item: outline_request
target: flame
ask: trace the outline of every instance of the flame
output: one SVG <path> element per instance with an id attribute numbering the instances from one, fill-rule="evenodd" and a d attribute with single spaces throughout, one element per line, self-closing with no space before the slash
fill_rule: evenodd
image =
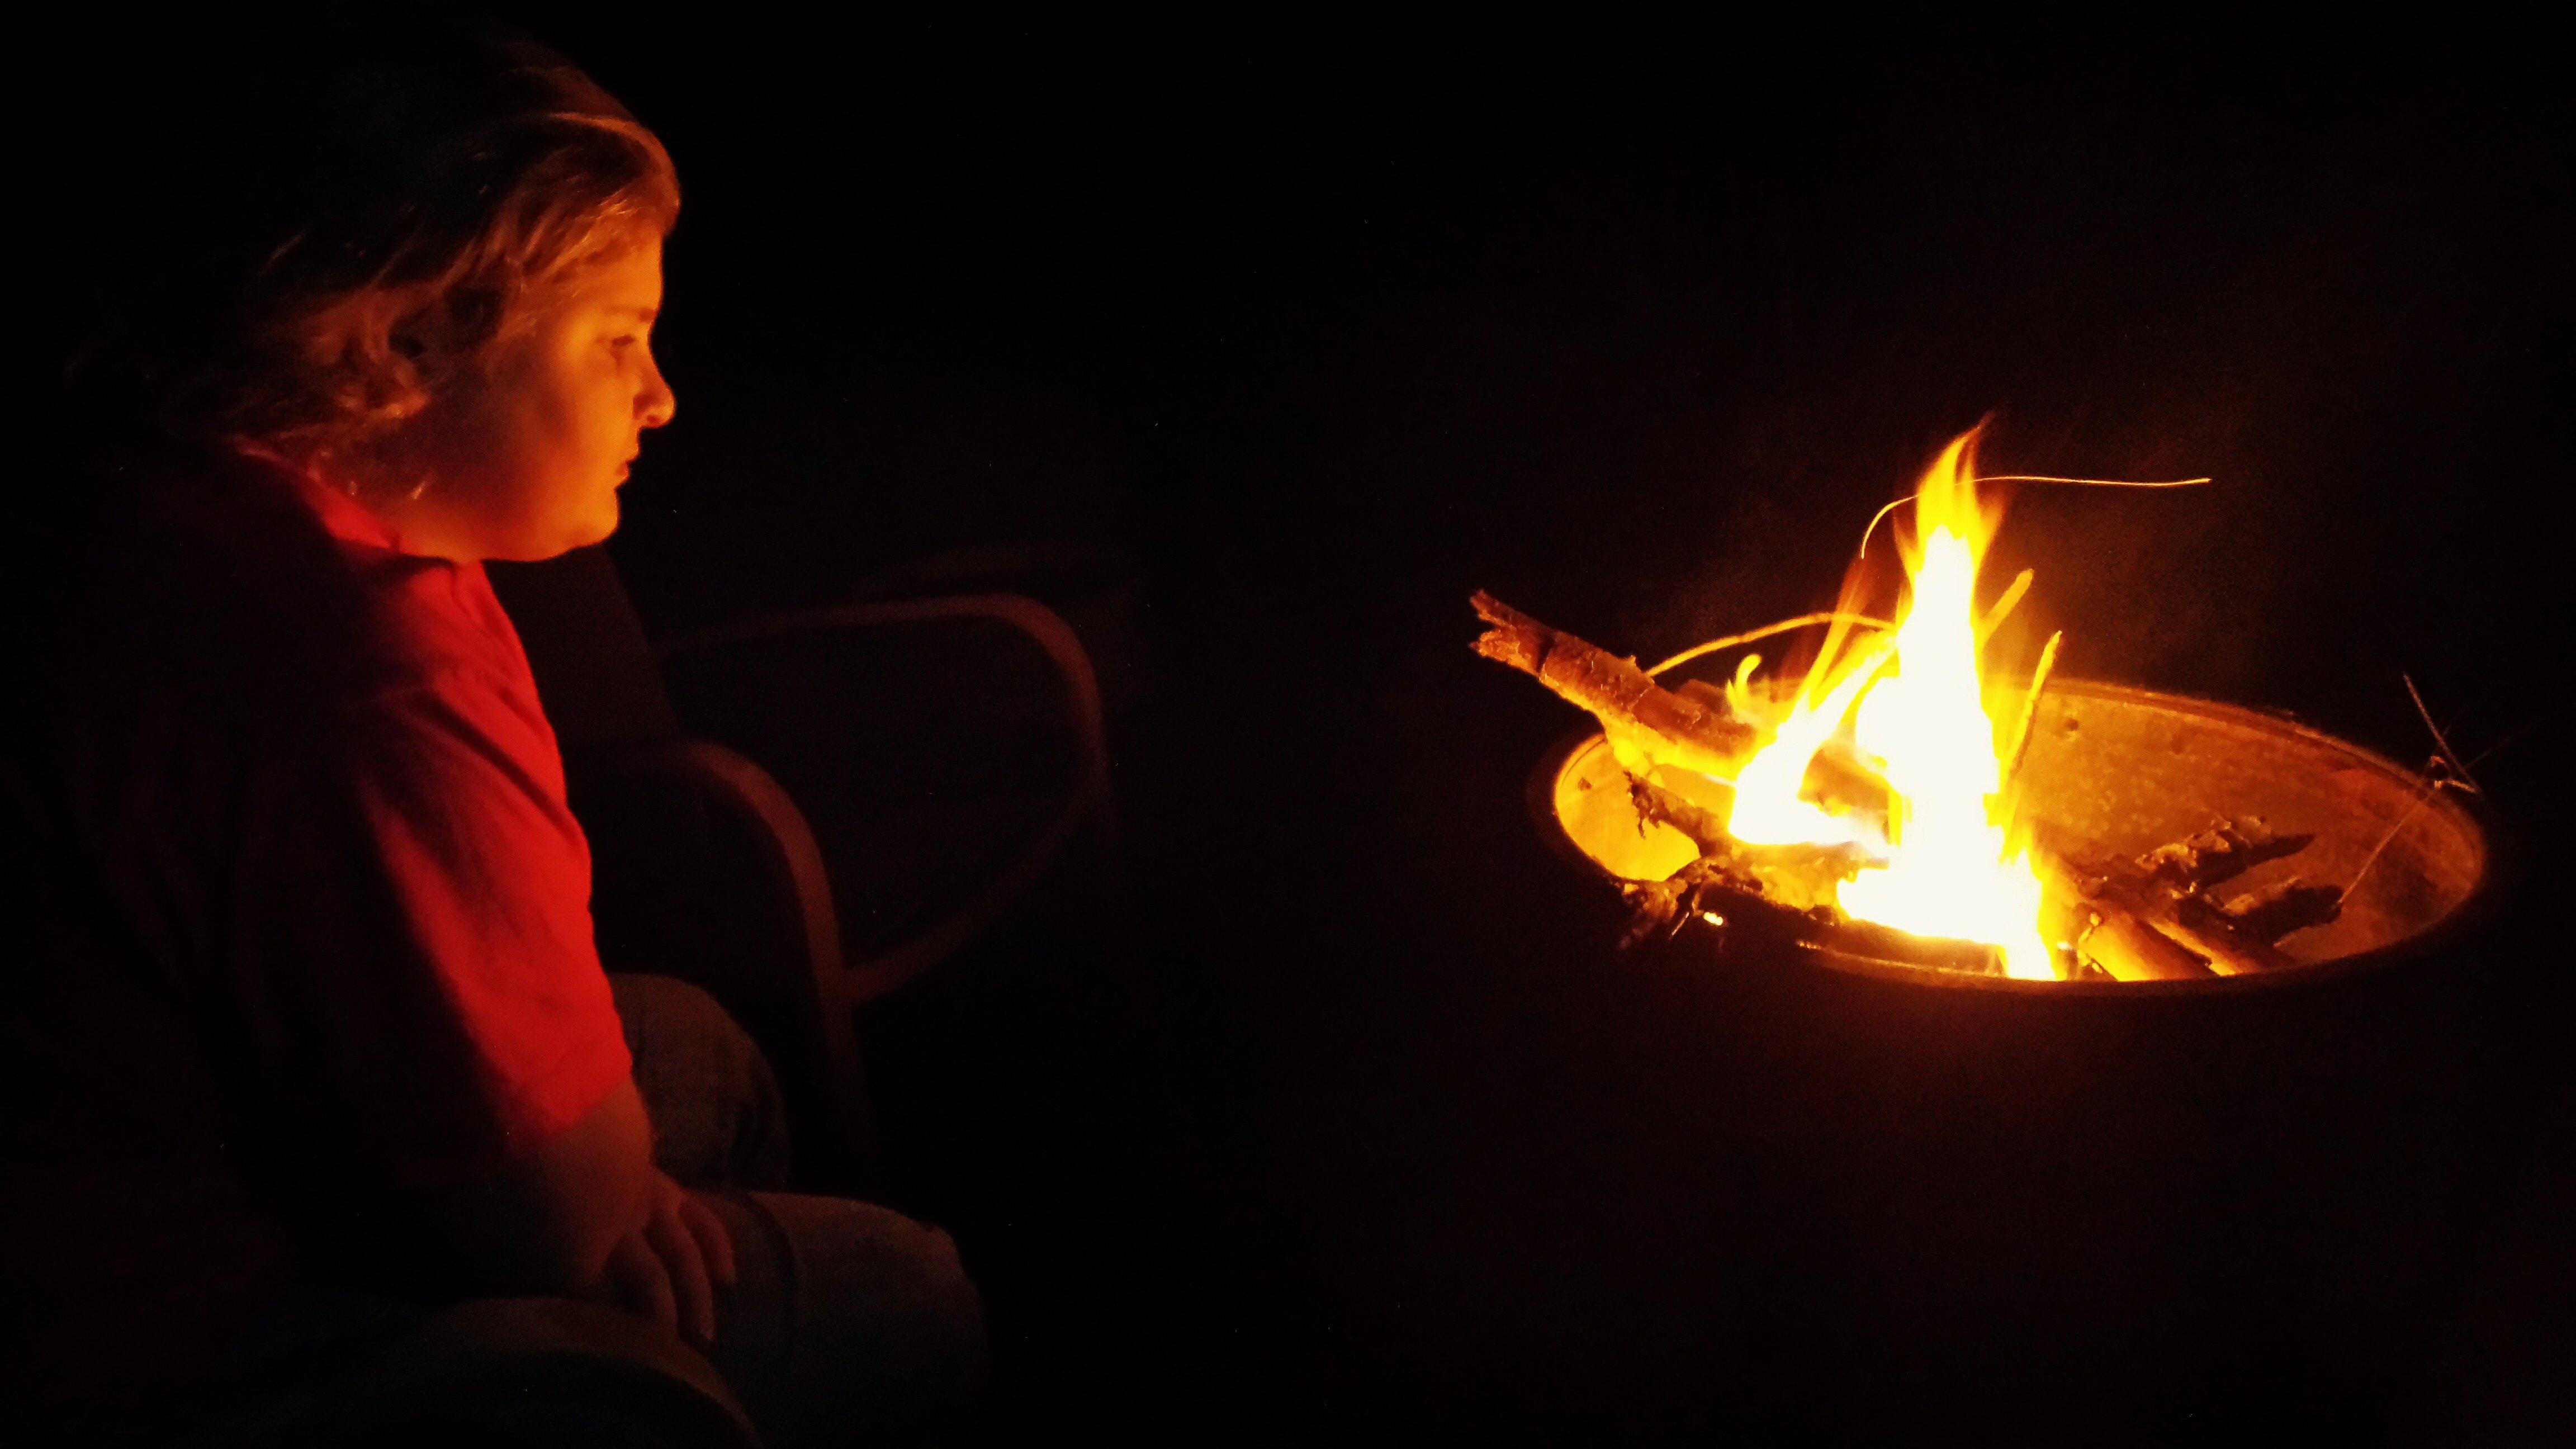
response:
<path id="1" fill-rule="evenodd" d="M 1884 865 L 1865 869 L 1838 889 L 1838 903 L 1849 915 L 1925 935 L 1989 942 L 2002 948 L 2009 975 L 2053 980 L 2056 960 L 2040 929 L 2042 886 L 2026 855 L 2011 842 L 1995 726 L 1985 707 L 1974 588 L 1997 517 L 1981 509 L 1974 489 L 1973 431 L 1950 443 L 1917 488 L 1914 533 L 1903 549 L 1909 589 L 1894 632 L 1857 644 L 1838 624 L 1771 738 L 1739 772 L 1727 830 L 1751 844 L 1858 842 L 1883 852 Z M 1852 745 L 1881 772 L 1891 790 L 1884 835 L 1860 817 L 1831 814 L 1799 794 L 1810 763 L 1848 719 L 1853 718 Z M 1743 696 L 1750 675 L 1739 673 L 1735 695 Z"/>

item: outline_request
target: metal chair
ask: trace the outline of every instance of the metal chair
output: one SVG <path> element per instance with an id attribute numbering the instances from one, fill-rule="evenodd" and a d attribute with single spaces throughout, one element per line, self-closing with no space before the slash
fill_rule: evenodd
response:
<path id="1" fill-rule="evenodd" d="M 780 1070 L 805 1181 L 851 1188 L 869 1178 L 875 1136 L 855 1013 L 936 968 L 994 929 L 1072 856 L 1114 872 L 1115 823 L 1100 693 L 1087 653 L 1066 621 L 1033 598 L 995 593 L 871 602 L 784 613 L 686 634 L 651 647 L 608 555 L 594 547 L 542 564 L 494 568 L 494 581 L 519 628 L 565 756 L 575 809 L 593 843 L 598 939 L 611 968 L 662 971 L 706 986 L 763 1044 Z"/>

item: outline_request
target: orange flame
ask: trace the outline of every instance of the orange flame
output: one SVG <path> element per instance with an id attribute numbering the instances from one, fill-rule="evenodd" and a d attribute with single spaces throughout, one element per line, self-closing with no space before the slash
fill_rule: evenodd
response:
<path id="1" fill-rule="evenodd" d="M 1903 549 L 1909 589 L 1894 632 L 1855 645 L 1838 624 L 1773 736 L 1739 773 L 1727 829 L 1740 840 L 1761 844 L 1860 842 L 1883 850 L 1884 865 L 1865 869 L 1838 889 L 1838 903 L 1849 915 L 1925 935 L 1989 942 L 2002 948 L 2009 975 L 2054 979 L 2057 961 L 2040 929 L 2042 887 L 2026 856 L 2011 843 L 1995 727 L 1985 705 L 1974 594 L 1977 575 L 1999 514 L 1982 509 L 1975 494 L 1974 431 L 1953 441 L 1926 473 L 1916 495 L 1915 526 Z M 1883 837 L 1858 818 L 1830 813 L 1799 796 L 1808 764 L 1851 717 L 1853 745 L 1890 786 L 1890 808 Z M 1749 692 L 1749 671 L 1730 692 L 1743 702 Z"/>

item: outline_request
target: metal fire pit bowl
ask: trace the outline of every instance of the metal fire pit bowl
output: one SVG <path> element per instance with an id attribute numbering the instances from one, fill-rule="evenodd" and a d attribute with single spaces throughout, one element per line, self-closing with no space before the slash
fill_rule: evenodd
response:
<path id="1" fill-rule="evenodd" d="M 2215 1429 L 2212 1419 L 2369 1423 L 2418 1356 L 2460 1255 L 2485 1169 L 2502 894 L 2488 830 L 2461 802 L 2385 759 L 2277 716 L 2110 684 L 2058 682 L 2043 702 L 2026 770 L 2038 814 L 2108 852 L 2142 852 L 2231 815 L 2318 835 L 2306 852 L 2245 877 L 2239 890 L 2288 872 L 2342 884 L 2378 851 L 2337 922 L 2286 939 L 2295 968 L 2179 983 L 2031 982 L 1940 972 L 1802 947 L 1738 942 L 1698 921 L 1605 966 L 1650 973 L 1707 1053 L 1682 1085 L 1724 1122 L 1686 1149 L 1733 1154 L 1759 1205 L 1751 1222 L 1730 1224 L 1729 1282 L 1756 1285 L 1747 1308 L 1781 1356 L 1783 1393 L 1829 1393 L 1860 1422 L 1884 1423 L 1913 1404 L 2118 1407 L 2125 1420 Z M 1667 874 L 1696 852 L 1637 824 L 1618 768 L 1598 735 L 1560 745 L 1532 782 L 1544 834 L 1588 870 L 1612 877 Z"/>

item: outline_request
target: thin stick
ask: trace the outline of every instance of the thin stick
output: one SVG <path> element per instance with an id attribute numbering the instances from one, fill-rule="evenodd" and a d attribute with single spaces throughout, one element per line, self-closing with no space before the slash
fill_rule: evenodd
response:
<path id="1" fill-rule="evenodd" d="M 1971 483 L 2004 482 L 2022 482 L 2103 487 L 2151 489 L 2204 485 L 2214 481 L 2210 476 L 2168 480 L 2119 480 L 2043 475 L 1980 475 Z"/>
<path id="2" fill-rule="evenodd" d="M 2063 630 L 2052 634 L 2046 642 L 2034 670 L 1998 786 L 1999 792 L 2010 787 L 2028 752 L 2035 730 L 2036 717 L 2042 695 L 2051 677 L 2063 636 Z"/>
<path id="3" fill-rule="evenodd" d="M 2405 811 L 2401 813 L 2386 833 L 2377 843 L 2344 887 L 2337 899 L 2338 911 L 2346 903 L 2360 882 L 2388 847 L 2438 791 L 2444 782 L 2428 778 Z"/>
<path id="4" fill-rule="evenodd" d="M 1720 651 L 1806 627 L 1837 623 L 1852 624 L 1884 631 L 1898 628 L 1895 622 L 1868 615 L 1842 611 L 1823 611 L 1806 614 L 1693 646 L 1646 669 L 1648 676 L 1659 676 L 1689 662 Z M 2024 569 L 2013 581 L 1977 625 L 1980 642 L 1989 637 L 2025 596 L 2035 579 L 2035 570 Z"/>
<path id="5" fill-rule="evenodd" d="M 2125 488 L 2160 489 L 2203 485 L 2214 481 L 2208 477 L 2151 481 L 2078 478 L 2043 475 L 1984 475 L 1969 481 L 1972 485 L 1990 482 L 2019 482 Z M 1916 495 L 1908 495 L 1890 501 L 1875 513 L 1865 528 L 1858 555 L 1865 558 L 1871 537 L 1877 525 L 1897 508 L 1915 501 Z"/>
<path id="6" fill-rule="evenodd" d="M 1659 676 L 1681 665 L 1709 654 L 1801 628 L 1838 622 L 1856 624 L 1887 631 L 1896 627 L 1892 622 L 1865 615 L 1835 611 L 1826 611 L 1803 615 L 1748 631 L 1695 645 L 1645 670 L 1649 676 Z"/>
<path id="7" fill-rule="evenodd" d="M 1491 628 L 1473 643 L 1477 653 L 1532 675 L 1561 697 L 1595 715 L 1615 743 L 1623 740 L 1645 751 L 1653 760 L 1728 783 L 1763 741 L 1758 727 L 1732 718 L 1723 705 L 1664 689 L 1633 662 L 1513 609 L 1480 590 L 1470 602 Z M 1860 765 L 1821 751 L 1810 767 L 1835 797 L 1858 802 L 1884 792 L 1884 782 Z M 1884 660 L 1883 652 L 1866 667 L 1875 668 Z"/>
<path id="8" fill-rule="evenodd" d="M 2026 569 L 2020 572 L 1979 622 L 1976 631 L 1977 640 L 1981 645 L 1995 632 L 2027 593 L 2035 579 L 2035 569 Z"/>
<path id="9" fill-rule="evenodd" d="M 2440 759 L 2449 766 L 2472 793 L 2479 793 L 2478 786 L 2466 763 L 2462 761 L 2433 717 L 2409 674 L 2401 672 L 2401 678 L 2422 720 L 2435 740 Z"/>
<path id="10" fill-rule="evenodd" d="M 2448 765 L 2459 777 L 2455 782 L 2429 777 L 2405 810 L 2376 844 L 2337 898 L 2338 911 L 2388 847 L 2445 783 L 2449 783 L 2472 794 L 2482 793 L 2466 763 L 2460 759 L 2432 717 L 2410 675 L 2401 671 L 2401 679 L 2427 728 L 2435 739 L 2439 760 Z M 2502 743 L 2479 756 L 2484 758 Z"/>

